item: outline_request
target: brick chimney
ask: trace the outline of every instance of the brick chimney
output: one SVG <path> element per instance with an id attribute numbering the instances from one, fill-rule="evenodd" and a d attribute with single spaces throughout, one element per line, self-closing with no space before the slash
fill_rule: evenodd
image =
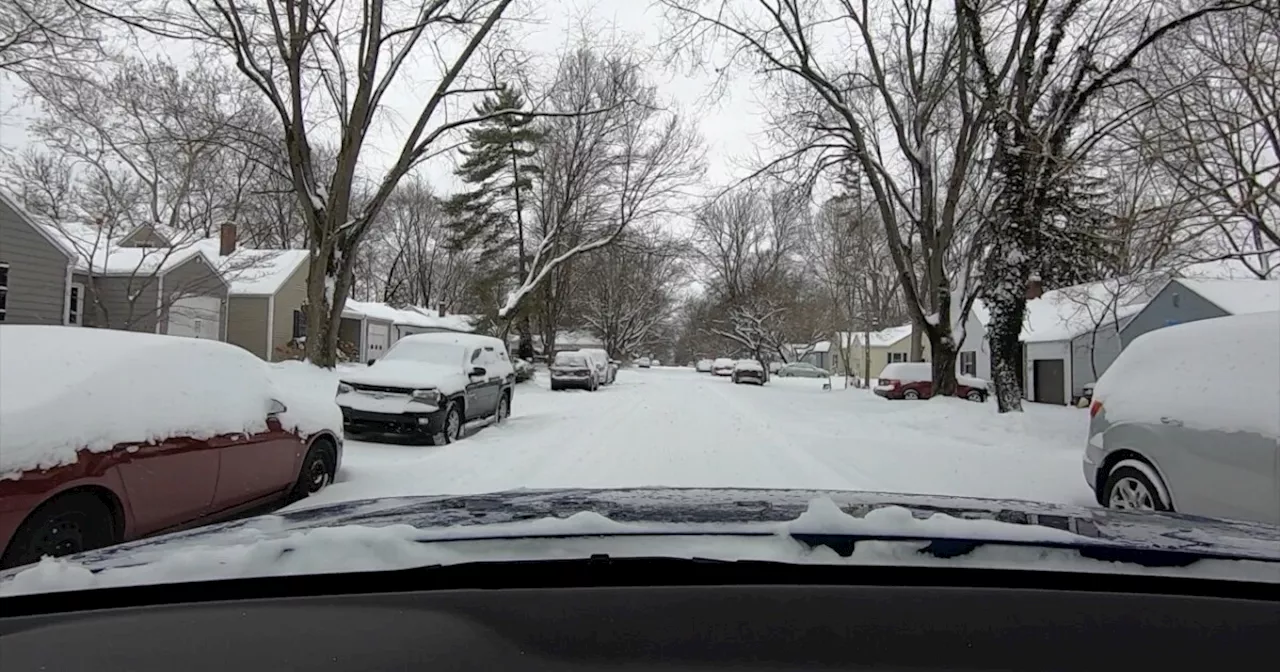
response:
<path id="1" fill-rule="evenodd" d="M 225 256 L 229 255 L 236 250 L 237 227 L 234 223 L 227 222 L 221 225 L 220 232 L 220 241 L 219 256 Z"/>
<path id="2" fill-rule="evenodd" d="M 1043 291 L 1042 282 L 1038 276 L 1032 276 L 1028 281 L 1025 293 L 1025 298 L 1028 300 L 1036 299 L 1042 297 Z"/>

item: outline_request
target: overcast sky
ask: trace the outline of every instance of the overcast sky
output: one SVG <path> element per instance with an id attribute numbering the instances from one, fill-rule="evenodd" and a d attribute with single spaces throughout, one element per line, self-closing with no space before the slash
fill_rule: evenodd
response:
<path id="1" fill-rule="evenodd" d="M 760 102 L 750 81 L 739 79 L 713 100 L 707 95 L 714 80 L 711 76 L 654 63 L 648 73 L 662 96 L 696 119 L 704 140 L 708 165 L 707 186 L 723 185 L 748 173 L 750 164 L 760 155 L 761 131 Z M 515 4 L 522 16 L 532 17 L 531 22 L 508 26 L 524 49 L 537 55 L 545 68 L 554 65 L 556 55 L 572 47 L 584 24 L 591 26 L 591 39 L 632 45 L 641 52 L 665 58 L 672 49 L 663 45 L 662 11 L 645 0 L 542 0 Z M 406 127 L 422 104 L 425 88 L 437 79 L 438 68 L 427 66 L 404 71 L 401 89 L 386 100 L 395 109 L 378 128 L 367 153 L 370 167 L 389 162 L 399 149 Z M 31 142 L 25 131 L 36 109 L 21 102 L 23 90 L 11 80 L 0 82 L 0 107 L 6 112 L 0 120 L 0 144 L 7 150 L 20 150 Z M 455 156 L 439 158 L 422 168 L 424 174 L 438 191 L 450 191 L 458 185 L 452 174 Z M 173 45 L 166 45 L 166 53 L 172 57 L 175 52 Z"/>

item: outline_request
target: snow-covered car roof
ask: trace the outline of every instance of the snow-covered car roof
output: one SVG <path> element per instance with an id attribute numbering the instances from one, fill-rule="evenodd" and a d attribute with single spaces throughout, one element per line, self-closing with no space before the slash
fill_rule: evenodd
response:
<path id="1" fill-rule="evenodd" d="M 923 382 L 932 380 L 932 365 L 928 362 L 899 362 L 886 365 L 881 372 L 878 378 L 898 380 L 904 382 Z"/>
<path id="2" fill-rule="evenodd" d="M 309 398 L 287 382 L 278 386 L 268 366 L 246 350 L 219 341 L 113 330 L 54 326 L 6 325 L 0 329 L 0 478 L 16 476 L 20 472 L 76 463 L 78 451 L 105 452 L 122 443 L 157 441 L 180 436 L 201 439 L 224 434 L 264 432 L 273 398 L 285 404 L 290 415 L 281 417 L 282 423 L 308 433 L 320 425 L 341 428 L 341 419 L 309 405 Z M 337 412 L 330 393 L 326 404 Z"/>
<path id="3" fill-rule="evenodd" d="M 735 364 L 735 360 L 731 358 L 718 358 L 713 361 L 713 366 L 721 367 L 726 366 L 731 366 Z"/>
<path id="4" fill-rule="evenodd" d="M 735 361 L 734 366 L 735 370 L 763 371 L 763 366 L 755 360 L 749 359 L 742 359 Z"/>
<path id="5" fill-rule="evenodd" d="M 589 359 L 587 355 L 580 351 L 563 351 L 555 354 L 554 359 L 554 363 L 569 364 L 586 364 Z"/>

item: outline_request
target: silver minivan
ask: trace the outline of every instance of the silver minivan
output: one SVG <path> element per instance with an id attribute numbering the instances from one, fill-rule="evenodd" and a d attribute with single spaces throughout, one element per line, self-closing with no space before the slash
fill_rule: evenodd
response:
<path id="1" fill-rule="evenodd" d="M 1162 328 L 1136 338 L 1121 354 L 1096 384 L 1090 410 L 1089 434 L 1083 460 L 1084 477 L 1101 505 L 1116 509 L 1161 511 L 1280 524 L 1280 311 L 1210 319 Z"/>

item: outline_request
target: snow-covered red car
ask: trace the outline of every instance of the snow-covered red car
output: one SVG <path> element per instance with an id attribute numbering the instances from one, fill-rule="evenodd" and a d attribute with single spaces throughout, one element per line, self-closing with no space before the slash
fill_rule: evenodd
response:
<path id="1" fill-rule="evenodd" d="M 904 399 L 909 400 L 928 399 L 933 396 L 931 363 L 925 362 L 900 362 L 887 365 L 881 372 L 873 391 L 876 395 L 889 399 Z M 986 380 L 964 375 L 958 375 L 955 395 L 976 402 L 985 402 L 989 393 L 989 385 Z"/>
<path id="2" fill-rule="evenodd" d="M 367 367 L 344 373 L 338 386 L 337 402 L 341 410 L 346 431 L 352 434 L 366 432 L 427 436 L 439 445 L 463 439 L 464 423 L 483 418 L 491 418 L 501 423 L 510 413 L 515 377 L 515 373 L 503 341 L 493 337 L 469 333 L 437 332 L 410 335 L 400 339 L 380 358 Z"/>
<path id="3" fill-rule="evenodd" d="M 11 567 L 109 545 L 169 530 L 220 520 L 271 504 L 305 497 L 333 481 L 342 456 L 341 416 L 329 392 L 334 382 L 328 373 L 297 361 L 272 367 L 241 348 L 218 341 L 122 331 L 43 326 L 0 325 L 0 543 L 0 566 Z"/>
<path id="4" fill-rule="evenodd" d="M 736 361 L 730 358 L 718 358 L 713 361 L 712 370 L 713 375 L 720 376 L 731 376 L 733 372 Z"/>

